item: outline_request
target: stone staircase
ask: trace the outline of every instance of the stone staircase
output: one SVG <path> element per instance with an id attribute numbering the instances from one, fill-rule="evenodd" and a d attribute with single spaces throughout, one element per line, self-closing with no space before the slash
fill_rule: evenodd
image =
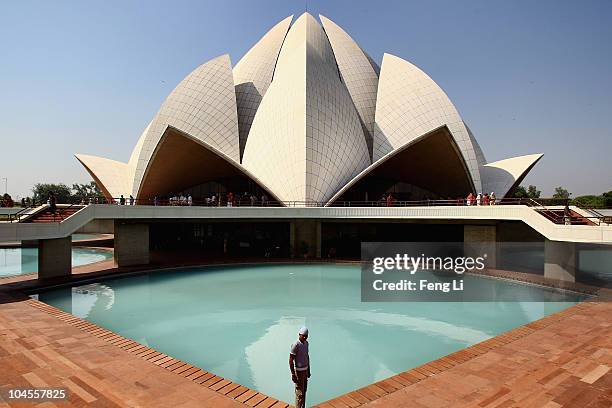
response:
<path id="1" fill-rule="evenodd" d="M 72 215 L 83 208 L 85 206 L 79 205 L 58 205 L 54 214 L 48 207 L 36 213 L 21 222 L 28 223 L 43 223 L 60 222 L 65 219 Z"/>

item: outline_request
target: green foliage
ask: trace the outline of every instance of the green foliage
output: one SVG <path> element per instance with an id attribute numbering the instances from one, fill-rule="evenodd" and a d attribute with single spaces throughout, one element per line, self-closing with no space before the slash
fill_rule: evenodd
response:
<path id="1" fill-rule="evenodd" d="M 41 183 L 37 183 L 32 190 L 33 194 L 33 198 L 34 202 L 38 205 L 46 203 L 48 199 L 50 191 L 54 193 L 58 204 L 61 203 L 71 203 L 72 193 L 69 187 L 62 183 L 57 184 Z"/>
<path id="2" fill-rule="evenodd" d="M 516 187 L 512 195 L 513 195 L 514 198 L 527 198 L 527 191 L 523 186 L 520 186 Z"/>
<path id="3" fill-rule="evenodd" d="M 612 191 L 607 191 L 609 192 L 604 192 L 602 195 L 602 203 L 603 207 L 608 208 L 612 208 Z"/>
<path id="4" fill-rule="evenodd" d="M 552 197 L 552 198 L 559 199 L 569 199 L 571 195 L 572 194 L 562 187 L 560 186 L 555 188 L 555 191 Z"/>
<path id="5" fill-rule="evenodd" d="M 530 198 L 534 199 L 536 198 L 540 198 L 541 192 L 535 185 L 529 185 L 527 189 L 526 190 L 524 186 L 519 186 L 514 190 L 513 197 L 518 198 Z"/>
<path id="6" fill-rule="evenodd" d="M 73 192 L 72 197 L 72 202 L 79 203 L 83 201 L 87 202 L 89 198 L 102 198 L 104 197 L 102 193 L 95 182 L 93 181 L 88 184 L 73 184 L 72 189 Z"/>
<path id="7" fill-rule="evenodd" d="M 572 200 L 572 204 L 582 208 L 600 208 L 604 207 L 604 200 L 602 196 L 590 195 L 581 196 L 577 197 Z"/>
<path id="8" fill-rule="evenodd" d="M 527 196 L 534 199 L 536 198 L 540 198 L 541 192 L 535 185 L 529 185 L 527 191 Z"/>
<path id="9" fill-rule="evenodd" d="M 591 208 L 595 209 L 608 208 L 612 208 L 612 191 L 607 191 L 598 196 L 594 195 L 589 195 L 577 197 L 572 200 L 572 204 L 582 208 Z"/>
<path id="10" fill-rule="evenodd" d="M 14 203 L 12 197 L 7 193 L 4 194 L 0 196 L 0 207 L 13 207 L 14 205 Z"/>
<path id="11" fill-rule="evenodd" d="M 63 203 L 80 203 L 83 201 L 87 202 L 89 198 L 103 198 L 103 195 L 94 181 L 93 181 L 88 184 L 73 184 L 71 189 L 66 185 L 62 183 L 57 184 L 41 183 L 36 184 L 32 190 L 34 203 L 38 205 L 46 203 L 49 197 L 50 192 L 54 193 L 58 204 Z"/>

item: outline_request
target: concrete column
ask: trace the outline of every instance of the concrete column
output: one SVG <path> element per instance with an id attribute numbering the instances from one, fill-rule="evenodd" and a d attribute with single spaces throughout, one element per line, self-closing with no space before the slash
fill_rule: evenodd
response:
<path id="1" fill-rule="evenodd" d="M 72 267 L 72 247 L 71 236 L 63 238 L 51 239 L 43 239 L 39 240 L 38 253 L 38 275 L 39 279 L 44 279 L 63 276 L 70 276 Z"/>
<path id="2" fill-rule="evenodd" d="M 291 257 L 301 257 L 305 255 L 310 258 L 321 258 L 321 224 L 320 220 L 305 219 L 291 220 L 290 231 L 290 237 Z M 305 254 L 303 249 L 307 249 Z"/>
<path id="3" fill-rule="evenodd" d="M 123 223 L 119 221 L 115 221 L 114 232 L 114 259 L 116 264 L 120 267 L 125 266 L 142 265 L 150 263 L 149 240 L 149 224 L 135 224 Z"/>
<path id="4" fill-rule="evenodd" d="M 97 233 L 112 234 L 114 231 L 114 220 L 110 219 L 94 219 L 76 231 L 76 233 Z"/>
<path id="5" fill-rule="evenodd" d="M 545 238 L 544 259 L 545 257 L 544 272 L 545 278 L 555 279 L 564 281 L 575 282 L 577 263 L 577 256 L 576 243 L 570 242 L 551 241 Z"/>
<path id="6" fill-rule="evenodd" d="M 464 225 L 464 255 L 475 257 L 486 256 L 485 264 L 487 268 L 496 268 L 497 264 L 496 225 Z"/>

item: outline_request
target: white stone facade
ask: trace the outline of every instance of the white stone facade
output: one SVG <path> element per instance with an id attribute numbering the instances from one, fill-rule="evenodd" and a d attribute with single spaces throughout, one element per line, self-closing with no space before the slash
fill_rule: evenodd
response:
<path id="1" fill-rule="evenodd" d="M 524 175 L 544 156 L 541 154 L 532 154 L 505 159 L 491 163 L 486 164 L 481 167 L 481 174 L 483 178 L 483 192 L 495 192 L 497 197 L 504 197 L 513 186 L 524 177 Z"/>
<path id="2" fill-rule="evenodd" d="M 260 103 L 272 80 L 278 56 L 293 17 L 289 16 L 280 22 L 271 29 L 246 53 L 233 69 L 236 97 L 241 155 L 243 154 L 244 148 L 254 118 Z"/>
<path id="3" fill-rule="evenodd" d="M 323 16 L 319 16 L 332 47 L 342 79 L 353 101 L 364 127 L 366 139 L 371 154 L 374 129 L 374 121 L 376 105 L 378 84 L 378 71 L 375 69 L 376 65 L 351 37 L 341 28 L 332 21 Z"/>
<path id="4" fill-rule="evenodd" d="M 107 196 L 139 196 L 149 168 L 156 159 L 156 153 L 169 126 L 179 130 L 232 165 L 279 200 L 300 205 L 328 204 L 364 176 L 390 158 L 412 149 L 412 144 L 430 132 L 443 127 L 449 128 L 449 137 L 460 157 L 474 192 L 495 192 L 500 199 L 520 181 L 542 155 L 529 155 L 488 164 L 475 138 L 444 91 L 426 74 L 410 62 L 389 54 L 384 54 L 381 67 L 339 26 L 321 15 L 322 25 L 306 12 L 291 25 L 293 16 L 289 16 L 270 29 L 244 56 L 233 69 L 228 54 L 218 57 L 198 67 L 175 87 L 139 139 L 128 163 L 86 155 L 76 155 Z M 420 186 L 433 192 L 436 186 Z"/>
<path id="5" fill-rule="evenodd" d="M 374 138 L 373 147 L 373 162 L 380 160 L 397 149 L 419 138 L 420 136 L 444 125 L 448 127 L 456 142 L 463 156 L 476 191 L 481 191 L 481 183 L 479 171 L 479 164 L 467 130 L 457 110 L 442 89 L 426 74 L 417 67 L 409 62 L 390 54 L 384 54 L 382 64 L 376 106 Z"/>
<path id="6" fill-rule="evenodd" d="M 296 21 L 288 34 L 280 54 L 273 82 L 263 100 L 253 123 L 243 158 L 243 166 L 265 183 L 284 201 L 325 202 L 340 188 L 369 164 L 369 154 L 357 113 L 348 93 L 341 83 L 332 50 L 321 27 L 311 15 L 305 14 Z"/>
<path id="7" fill-rule="evenodd" d="M 147 168 L 162 137 L 168 125 L 187 133 L 197 140 L 207 145 L 219 154 L 237 163 L 239 162 L 238 124 L 236 103 L 231 63 L 228 55 L 223 55 L 203 64 L 186 77 L 172 92 L 168 97 L 153 120 L 145 137 L 136 168 L 133 189 L 135 197 L 138 193 Z"/>

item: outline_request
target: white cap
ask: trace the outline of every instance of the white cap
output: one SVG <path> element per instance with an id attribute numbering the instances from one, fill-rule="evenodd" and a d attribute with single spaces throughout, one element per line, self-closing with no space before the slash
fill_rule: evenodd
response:
<path id="1" fill-rule="evenodd" d="M 299 331 L 299 335 L 303 335 L 308 336 L 308 328 L 304 326 L 302 326 Z"/>

